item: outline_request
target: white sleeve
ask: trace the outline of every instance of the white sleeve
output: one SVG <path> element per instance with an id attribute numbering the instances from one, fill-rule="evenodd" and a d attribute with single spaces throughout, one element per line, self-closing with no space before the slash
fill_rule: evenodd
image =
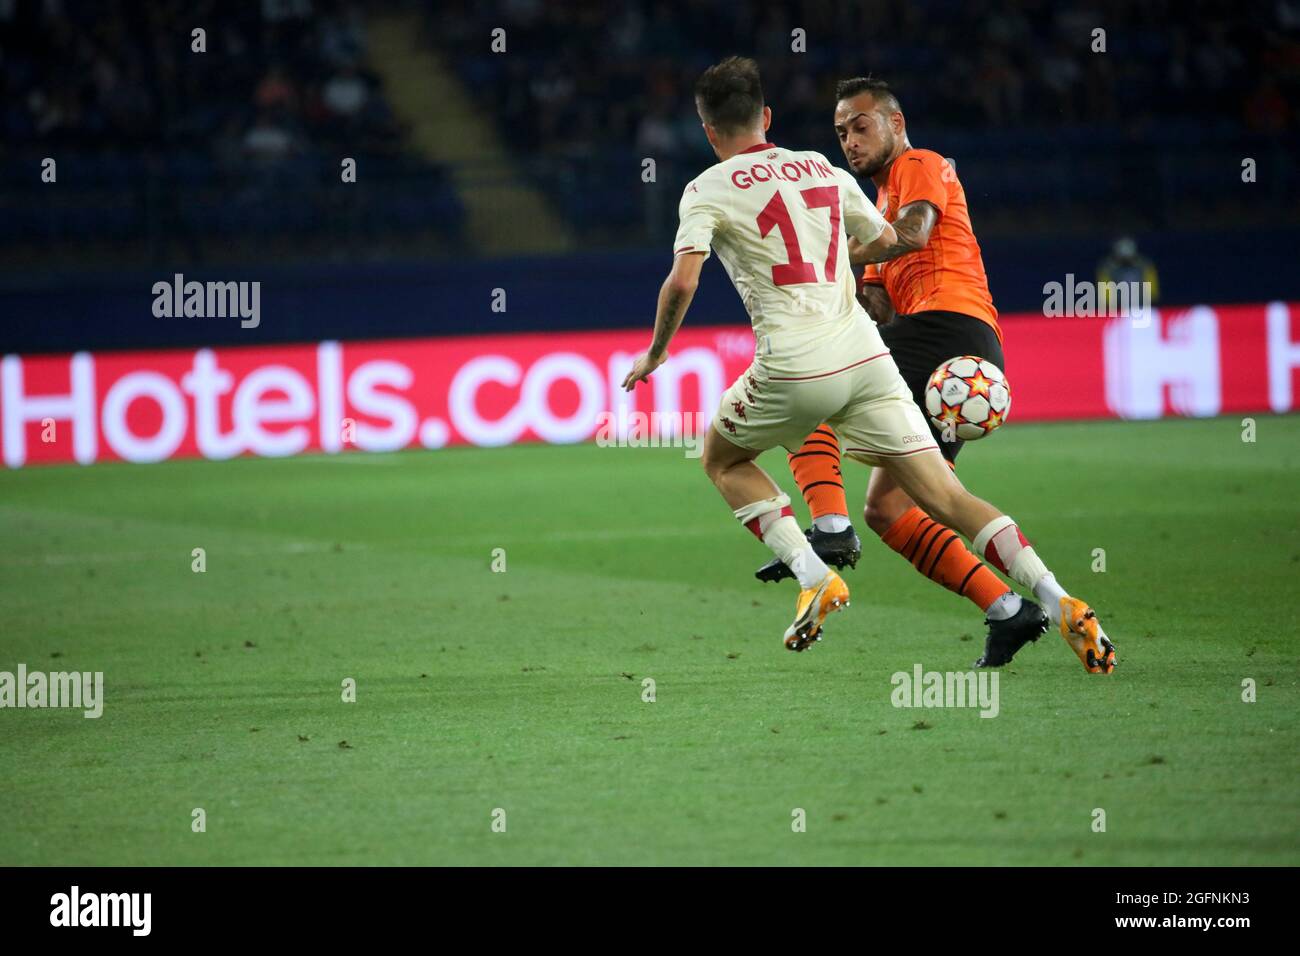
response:
<path id="1" fill-rule="evenodd" d="M 843 204 L 844 225 L 846 233 L 866 245 L 875 240 L 884 230 L 887 223 L 876 207 L 866 196 L 855 177 L 842 169 L 836 168 L 843 190 Z"/>
<path id="2" fill-rule="evenodd" d="M 707 258 L 714 235 L 721 226 L 723 218 L 721 212 L 715 205 L 704 198 L 696 182 L 691 182 L 685 189 L 679 207 L 679 226 L 674 243 L 674 256 L 691 252 L 703 252 Z"/>

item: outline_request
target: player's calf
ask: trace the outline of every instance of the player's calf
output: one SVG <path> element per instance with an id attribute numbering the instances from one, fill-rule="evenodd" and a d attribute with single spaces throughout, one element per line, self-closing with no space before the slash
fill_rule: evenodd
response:
<path id="1" fill-rule="evenodd" d="M 912 564 L 919 573 L 959 596 L 966 597 L 987 614 L 998 599 L 1004 599 L 1003 617 L 1009 617 L 1019 610 L 1019 598 L 972 553 L 952 530 L 913 505 L 898 516 L 880 536 L 885 544 Z"/>

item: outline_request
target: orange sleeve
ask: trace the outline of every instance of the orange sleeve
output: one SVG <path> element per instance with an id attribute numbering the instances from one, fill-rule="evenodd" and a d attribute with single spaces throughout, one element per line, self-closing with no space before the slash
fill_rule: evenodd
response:
<path id="1" fill-rule="evenodd" d="M 932 204 L 941 216 L 946 210 L 948 191 L 943 175 L 946 160 L 934 153 L 901 157 L 899 165 L 898 186 L 898 209 L 916 201 L 926 201 Z"/>
<path id="2" fill-rule="evenodd" d="M 884 285 L 883 277 L 880 275 L 877 263 L 869 263 L 865 265 L 862 276 L 861 285 L 867 285 L 871 284 L 878 285 Z"/>

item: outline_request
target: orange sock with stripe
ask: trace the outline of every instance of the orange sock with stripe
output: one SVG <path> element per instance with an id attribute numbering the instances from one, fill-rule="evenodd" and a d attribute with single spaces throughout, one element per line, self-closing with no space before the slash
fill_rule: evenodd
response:
<path id="1" fill-rule="evenodd" d="M 807 437 L 798 451 L 789 455 L 789 462 L 795 479 L 814 519 L 828 515 L 849 515 L 841 472 L 841 454 L 838 439 L 830 427 L 823 424 Z"/>
<path id="2" fill-rule="evenodd" d="M 918 507 L 913 506 L 891 525 L 882 536 L 884 543 L 910 561 L 917 570 L 933 581 L 961 596 L 966 597 L 984 611 L 1010 589 L 970 551 L 952 530 L 932 519 Z"/>

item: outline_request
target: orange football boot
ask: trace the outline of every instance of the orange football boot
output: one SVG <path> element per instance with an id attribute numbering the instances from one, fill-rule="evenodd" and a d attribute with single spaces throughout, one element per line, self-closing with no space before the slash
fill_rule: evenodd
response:
<path id="1" fill-rule="evenodd" d="M 1115 646 L 1108 640 L 1094 612 L 1084 601 L 1067 596 L 1060 599 L 1061 614 L 1060 629 L 1063 637 L 1082 662 L 1089 673 L 1110 674 L 1114 669 L 1116 662 Z"/>
<path id="2" fill-rule="evenodd" d="M 797 600 L 795 620 L 785 633 L 784 642 L 787 649 L 798 652 L 821 640 L 822 624 L 828 614 L 849 604 L 849 591 L 846 584 L 835 571 L 830 570 L 816 588 L 802 589 Z"/>

